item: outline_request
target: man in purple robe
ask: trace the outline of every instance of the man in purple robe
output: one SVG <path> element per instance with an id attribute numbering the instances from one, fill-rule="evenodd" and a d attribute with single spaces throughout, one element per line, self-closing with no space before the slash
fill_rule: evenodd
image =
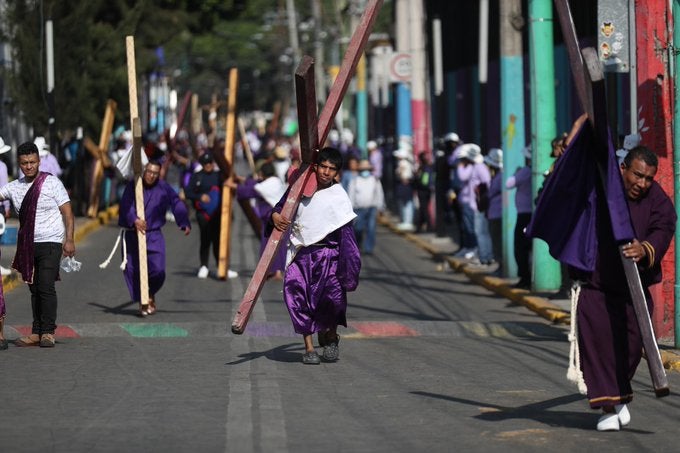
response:
<path id="1" fill-rule="evenodd" d="M 613 232 L 609 216 L 597 216 L 596 223 L 598 245 L 594 272 L 573 269 L 572 276 L 582 282 L 577 313 L 581 366 L 591 408 L 602 408 L 604 413 L 598 423 L 598 430 L 616 430 L 630 422 L 630 414 L 626 406 L 633 398 L 631 381 L 642 356 L 642 340 Z M 643 146 L 638 146 L 629 152 L 621 166 L 621 173 L 635 238 L 624 247 L 624 256 L 637 262 L 650 313 L 654 307 L 647 287 L 662 280 L 661 261 L 669 246 L 675 231 L 676 214 L 673 204 L 658 183 L 654 181 L 658 166 L 658 159 L 652 151 Z"/>
<path id="2" fill-rule="evenodd" d="M 582 125 L 555 167 L 555 171 L 547 180 L 532 221 L 527 230 L 529 236 L 542 238 L 547 242 L 554 257 L 569 265 L 571 277 L 579 283 L 577 309 L 571 320 L 578 329 L 578 342 L 573 341 L 573 361 L 578 356 L 580 368 L 573 362 L 567 377 L 578 382 L 582 392 L 587 394 L 591 408 L 604 410 L 596 429 L 603 431 L 616 431 L 630 422 L 630 413 L 627 407 L 633 396 L 631 382 L 642 355 L 642 340 L 618 249 L 620 244 L 626 244 L 623 248 L 625 257 L 637 263 L 650 314 L 653 308 L 648 287 L 661 281 L 661 260 L 666 252 L 675 232 L 676 213 L 669 198 L 654 180 L 658 166 L 657 156 L 645 146 L 633 148 L 618 169 L 611 143 L 607 152 L 598 157 L 592 150 L 594 140 L 590 126 Z M 600 161 L 603 174 L 598 176 L 596 160 Z"/>
<path id="3" fill-rule="evenodd" d="M 119 215 L 119 226 L 125 228 L 126 264 L 124 275 L 133 302 L 140 302 L 139 311 L 141 317 L 156 313 L 155 295 L 163 285 L 165 278 L 165 242 L 161 229 L 166 222 L 166 213 L 169 208 L 174 215 L 176 223 L 186 236 L 191 232 L 191 226 L 186 207 L 171 186 L 159 178 L 161 167 L 158 162 L 153 161 L 146 164 L 142 179 L 145 219 L 137 218 L 135 199 L 135 181 L 128 182 L 120 202 Z M 149 304 L 146 310 L 141 304 L 139 266 L 139 257 L 137 231 L 146 235 L 147 248 L 149 299 Z"/>
<path id="4" fill-rule="evenodd" d="M 320 358 L 313 345 L 313 334 L 318 331 L 320 344 L 323 348 L 323 358 L 328 361 L 336 361 L 339 357 L 339 337 L 336 330 L 339 325 L 346 326 L 347 292 L 356 290 L 361 266 L 360 254 L 351 223 L 355 217 L 349 198 L 340 185 L 335 183 L 335 179 L 342 166 L 342 156 L 336 148 L 324 148 L 319 152 L 315 172 L 317 190 L 310 198 L 304 197 L 301 201 L 294 220 L 286 219 L 280 214 L 288 194 L 284 195 L 272 211 L 269 226 L 285 232 L 291 226 L 286 270 L 284 280 L 284 298 L 296 333 L 303 335 L 305 350 L 303 364 L 320 364 Z"/>

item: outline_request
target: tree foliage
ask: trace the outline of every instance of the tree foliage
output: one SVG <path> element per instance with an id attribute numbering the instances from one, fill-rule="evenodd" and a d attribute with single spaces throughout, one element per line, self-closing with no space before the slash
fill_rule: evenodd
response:
<path id="1" fill-rule="evenodd" d="M 2 19 L 3 38 L 13 48 L 12 64 L 3 75 L 9 88 L 15 112 L 22 112 L 25 121 L 39 133 L 46 133 L 48 121 L 44 35 L 44 23 L 49 17 L 54 23 L 55 99 L 57 128 L 61 131 L 83 126 L 87 135 L 98 136 L 107 98 L 113 99 L 118 103 L 117 124 L 129 124 L 125 35 L 135 36 L 136 67 L 139 91 L 143 89 L 143 81 L 152 73 L 169 75 L 173 87 L 198 93 L 202 103 L 207 103 L 213 93 L 224 99 L 229 68 L 238 67 L 240 75 L 239 103 L 243 109 L 269 108 L 282 91 L 292 92 L 290 48 L 284 0 L 74 0 L 15 0 L 7 3 Z M 346 31 L 348 20 L 348 0 L 322 0 L 323 22 L 318 26 L 324 33 L 324 45 L 330 47 Z M 295 0 L 300 22 L 310 23 L 310 0 Z M 384 9 L 378 27 L 385 31 L 391 22 L 391 11 Z M 313 54 L 313 41 L 301 39 L 301 52 Z"/>

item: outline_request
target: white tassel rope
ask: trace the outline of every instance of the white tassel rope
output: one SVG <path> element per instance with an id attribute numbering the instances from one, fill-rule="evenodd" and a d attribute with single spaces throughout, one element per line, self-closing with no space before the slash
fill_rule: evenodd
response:
<path id="1" fill-rule="evenodd" d="M 125 234 L 125 229 L 122 229 L 118 235 L 114 246 L 106 260 L 98 266 L 103 269 L 107 267 L 112 259 L 115 253 L 118 248 L 121 241 L 121 236 Z M 123 242 L 123 262 L 121 265 L 121 270 L 124 270 L 126 265 L 126 245 L 124 240 Z"/>
<path id="2" fill-rule="evenodd" d="M 587 394 L 587 387 L 583 377 L 580 362 L 580 354 L 578 338 L 577 311 L 581 287 L 580 282 L 575 281 L 571 288 L 571 307 L 570 332 L 568 338 L 570 343 L 569 366 L 567 373 L 567 379 L 576 384 L 580 393 L 584 395 Z"/>

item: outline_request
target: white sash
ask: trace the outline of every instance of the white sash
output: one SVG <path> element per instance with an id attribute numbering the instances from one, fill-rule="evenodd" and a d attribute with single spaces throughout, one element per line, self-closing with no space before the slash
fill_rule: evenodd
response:
<path id="1" fill-rule="evenodd" d="M 296 217 L 292 225 L 287 256 L 287 265 L 291 263 L 298 249 L 311 245 L 320 241 L 332 232 L 350 222 L 356 217 L 348 196 L 340 184 L 334 184 L 328 188 L 317 191 L 311 198 L 303 198 L 298 208 Z"/>

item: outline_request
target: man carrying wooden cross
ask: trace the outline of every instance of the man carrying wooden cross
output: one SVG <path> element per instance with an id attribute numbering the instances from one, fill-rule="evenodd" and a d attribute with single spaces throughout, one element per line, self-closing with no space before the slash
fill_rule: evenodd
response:
<path id="1" fill-rule="evenodd" d="M 120 202 L 118 225 L 125 228 L 125 242 L 126 250 L 124 276 L 131 297 L 134 302 L 140 302 L 139 309 L 139 315 L 143 317 L 154 314 L 156 310 L 155 294 L 159 291 L 165 281 L 165 241 L 161 230 L 166 221 L 166 212 L 170 208 L 178 226 L 187 236 L 191 230 L 191 225 L 186 206 L 169 184 L 159 179 L 161 168 L 160 163 L 151 160 L 146 166 L 142 175 L 144 208 L 144 218 L 138 218 L 135 202 L 135 182 L 131 181 L 127 185 Z M 139 260 L 138 232 L 146 236 L 146 253 L 148 265 L 148 275 L 149 305 L 141 305 Z"/>
<path id="2" fill-rule="evenodd" d="M 288 190 L 273 209 L 268 227 L 270 232 L 274 228 L 283 232 L 292 226 L 288 245 L 287 266 L 284 279 L 284 298 L 296 333 L 303 335 L 305 348 L 303 364 L 320 364 L 320 358 L 315 350 L 312 337 L 315 332 L 319 332 L 319 342 L 323 348 L 323 358 L 328 361 L 336 361 L 339 357 L 339 337 L 337 333 L 338 324 L 346 327 L 347 292 L 356 290 L 362 261 L 351 223 L 355 217 L 348 195 L 335 179 L 342 166 L 342 158 L 338 149 L 324 148 L 319 152 L 315 169 L 317 188 L 311 197 L 303 197 L 292 222 L 281 215 L 282 208 L 288 198 Z"/>
<path id="3" fill-rule="evenodd" d="M 631 381 L 642 358 L 643 343 L 615 238 L 615 230 L 623 229 L 615 216 L 604 214 L 608 211 L 629 211 L 635 238 L 623 247 L 623 256 L 637 264 L 649 311 L 654 309 L 648 287 L 661 281 L 661 260 L 667 251 L 675 231 L 676 214 L 670 199 L 654 179 L 659 164 L 656 155 L 646 147 L 639 146 L 630 151 L 617 171 L 615 157 L 610 156 L 608 174 L 612 176 L 618 171 L 622 177 L 624 196 L 616 198 L 612 192 L 595 189 L 596 174 L 590 152 L 593 134 L 587 123 L 581 126 L 548 180 L 528 230 L 529 235 L 545 239 L 551 246 L 551 253 L 560 249 L 554 256 L 569 265 L 571 278 L 580 283 L 573 296 L 577 315 L 572 320 L 577 328 L 571 339 L 578 348 L 573 351 L 569 378 L 578 382 L 581 390 L 587 395 L 591 408 L 604 411 L 596 426 L 599 431 L 617 431 L 631 421 L 630 413 L 627 407 L 633 396 Z M 585 199 L 591 200 L 592 212 L 579 215 L 578 205 L 585 206 Z M 570 234 L 565 234 L 564 226 L 578 220 Z M 562 236 L 562 243 L 557 245 L 552 234 Z M 619 190 L 612 182 L 611 191 Z M 593 244 L 593 249 L 583 244 Z M 589 248 L 594 254 L 585 253 Z"/>

